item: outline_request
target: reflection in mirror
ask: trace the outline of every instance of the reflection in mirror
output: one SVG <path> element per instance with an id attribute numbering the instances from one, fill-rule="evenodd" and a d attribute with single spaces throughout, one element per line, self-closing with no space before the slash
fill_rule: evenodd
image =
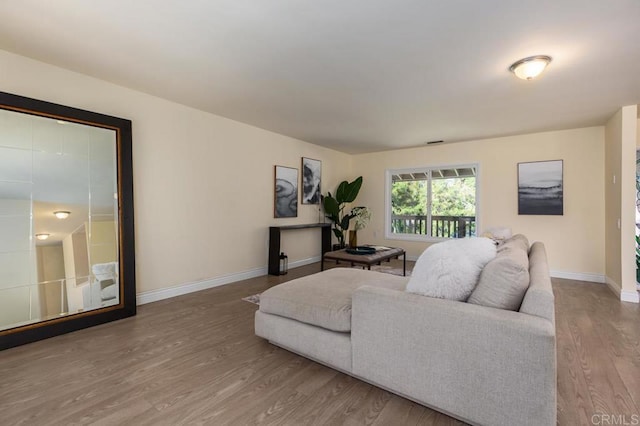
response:
<path id="1" fill-rule="evenodd" d="M 117 155 L 117 138 L 115 130 L 0 109 L 0 331 L 51 319 L 120 304 L 119 261 Z"/>

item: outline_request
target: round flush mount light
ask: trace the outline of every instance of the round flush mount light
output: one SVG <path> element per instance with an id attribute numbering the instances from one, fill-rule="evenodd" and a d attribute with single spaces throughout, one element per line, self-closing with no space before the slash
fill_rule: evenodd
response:
<path id="1" fill-rule="evenodd" d="M 70 213 L 69 211 L 55 211 L 53 214 L 59 219 L 65 219 L 69 217 Z"/>
<path id="2" fill-rule="evenodd" d="M 526 80 L 531 80 L 541 74 L 551 61 L 551 57 L 544 55 L 538 55 L 521 59 L 510 66 L 509 70 L 515 74 L 518 78 Z"/>
<path id="3" fill-rule="evenodd" d="M 35 237 L 39 240 L 45 240 L 49 238 L 50 234 L 46 233 L 40 233 L 35 235 Z"/>

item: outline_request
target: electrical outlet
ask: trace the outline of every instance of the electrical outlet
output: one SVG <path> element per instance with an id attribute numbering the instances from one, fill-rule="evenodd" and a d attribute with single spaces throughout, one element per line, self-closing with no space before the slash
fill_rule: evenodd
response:
<path id="1" fill-rule="evenodd" d="M 616 176 L 614 173 L 613 178 L 613 184 L 616 184 Z"/>
<path id="2" fill-rule="evenodd" d="M 617 228 L 620 229 L 621 229 L 621 220 L 619 217 L 617 220 Z"/>

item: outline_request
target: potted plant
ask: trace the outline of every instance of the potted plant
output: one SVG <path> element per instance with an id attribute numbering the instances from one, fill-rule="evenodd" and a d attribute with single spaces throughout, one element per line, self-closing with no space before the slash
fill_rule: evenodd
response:
<path id="1" fill-rule="evenodd" d="M 345 232 L 349 229 L 350 221 L 354 216 L 353 212 L 345 213 L 344 210 L 347 204 L 353 202 L 356 198 L 362 185 L 363 179 L 361 175 L 352 182 L 342 181 L 338 186 L 333 197 L 330 191 L 326 196 L 322 196 L 322 204 L 327 218 L 333 222 L 333 232 L 339 243 L 339 248 L 345 248 Z"/>
<path id="2" fill-rule="evenodd" d="M 359 207 L 355 207 L 352 209 L 350 214 L 353 216 L 354 222 L 354 230 L 349 230 L 349 247 L 357 247 L 357 231 L 364 229 L 369 222 L 371 218 L 371 211 L 366 207 L 361 206 Z"/>

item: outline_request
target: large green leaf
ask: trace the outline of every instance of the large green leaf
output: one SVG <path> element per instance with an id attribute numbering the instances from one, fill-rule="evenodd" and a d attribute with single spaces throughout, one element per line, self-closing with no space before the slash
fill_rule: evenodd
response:
<path id="1" fill-rule="evenodd" d="M 353 202 L 356 198 L 361 188 L 363 180 L 362 175 L 352 182 L 346 185 L 343 195 L 343 202 L 348 203 Z"/>
<path id="2" fill-rule="evenodd" d="M 336 190 L 336 194 L 335 198 L 339 204 L 343 204 L 345 202 L 344 198 L 346 189 L 349 184 L 346 180 L 341 182 L 338 186 Z"/>
<path id="3" fill-rule="evenodd" d="M 342 230 L 347 230 L 349 227 L 350 220 L 355 216 L 352 215 L 345 215 L 342 219 L 340 223 L 340 228 L 344 229 Z"/>
<path id="4" fill-rule="evenodd" d="M 338 221 L 333 219 L 334 216 L 337 220 L 339 214 L 340 208 L 338 201 L 334 198 L 329 195 L 324 198 L 323 203 L 324 210 L 327 216 L 331 217 L 333 221 Z"/>

